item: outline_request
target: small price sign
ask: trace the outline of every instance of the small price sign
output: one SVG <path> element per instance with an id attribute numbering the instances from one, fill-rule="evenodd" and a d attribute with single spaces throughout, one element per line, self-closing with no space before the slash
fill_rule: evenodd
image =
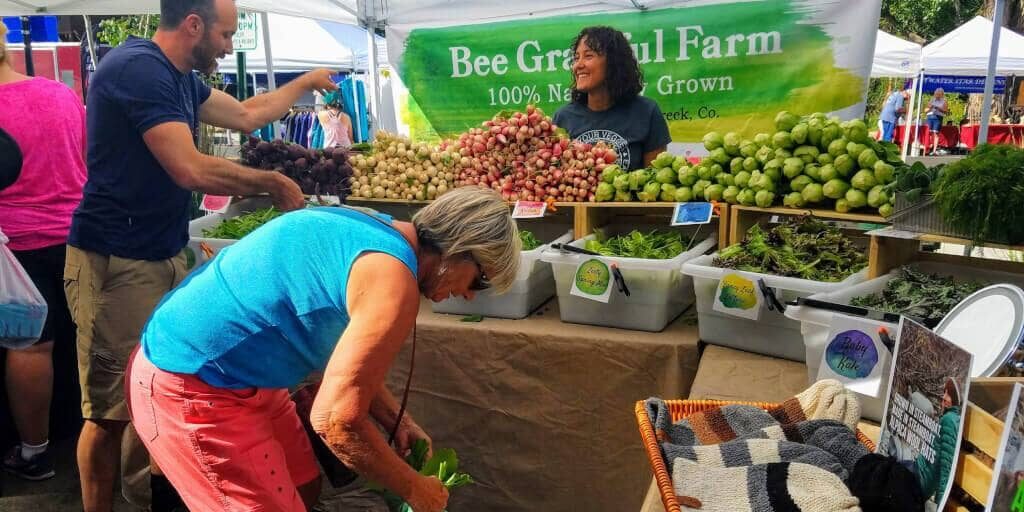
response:
<path id="1" fill-rule="evenodd" d="M 757 277 L 738 272 L 727 274 L 723 276 L 715 293 L 713 310 L 725 314 L 755 321 L 759 319 L 765 299 L 760 288 L 757 284 Z"/>
<path id="2" fill-rule="evenodd" d="M 517 219 L 540 218 L 544 217 L 548 204 L 547 202 L 537 201 L 516 201 L 511 218 Z"/>
<path id="3" fill-rule="evenodd" d="M 216 196 L 207 194 L 203 196 L 200 208 L 210 213 L 225 213 L 232 202 L 232 196 Z"/>
<path id="4" fill-rule="evenodd" d="M 685 203 L 677 203 L 674 209 L 671 225 L 676 226 L 686 225 L 705 224 L 710 223 L 713 213 L 713 204 L 706 202 L 687 202 Z"/>

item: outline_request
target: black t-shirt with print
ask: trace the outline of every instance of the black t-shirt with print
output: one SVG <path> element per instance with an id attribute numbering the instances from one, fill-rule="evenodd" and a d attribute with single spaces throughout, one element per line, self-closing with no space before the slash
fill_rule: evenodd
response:
<path id="1" fill-rule="evenodd" d="M 553 123 L 567 131 L 572 139 L 592 144 L 602 140 L 614 148 L 619 158 L 618 163 L 623 169 L 636 170 L 644 167 L 643 154 L 666 146 L 671 140 L 667 124 L 657 104 L 651 99 L 638 95 L 635 99 L 614 106 L 608 110 L 597 112 L 591 110 L 585 105 L 573 102 L 559 109 L 553 117 Z"/>

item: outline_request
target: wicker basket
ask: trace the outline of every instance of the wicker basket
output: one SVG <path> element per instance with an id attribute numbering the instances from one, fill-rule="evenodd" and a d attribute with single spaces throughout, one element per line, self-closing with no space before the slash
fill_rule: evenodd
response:
<path id="1" fill-rule="evenodd" d="M 635 407 L 635 413 L 643 443 L 657 483 L 666 512 L 681 512 L 681 507 L 674 492 L 673 485 L 667 465 L 663 459 L 653 426 L 644 407 L 644 401 L 638 401 Z M 764 402 L 723 401 L 713 400 L 665 400 L 673 421 L 673 423 L 694 414 L 710 409 L 727 405 L 750 405 L 769 411 L 778 408 L 780 404 Z M 859 441 L 871 451 L 875 450 L 875 445 L 868 437 L 858 430 L 856 434 Z"/>

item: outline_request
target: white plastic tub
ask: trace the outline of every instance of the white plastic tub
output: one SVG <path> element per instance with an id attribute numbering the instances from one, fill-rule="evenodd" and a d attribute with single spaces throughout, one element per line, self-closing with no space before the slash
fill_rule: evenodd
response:
<path id="1" fill-rule="evenodd" d="M 551 244 L 545 244 L 530 251 L 521 251 L 520 266 L 515 282 L 507 292 L 499 295 L 487 290 L 478 293 L 471 302 L 459 297 L 453 297 L 439 303 L 432 303 L 432 310 L 436 313 L 440 313 L 516 319 L 523 319 L 555 295 L 555 286 L 551 265 L 541 260 L 541 255 Z M 550 243 L 568 243 L 574 237 L 571 230 Z"/>
<path id="2" fill-rule="evenodd" d="M 736 270 L 711 266 L 718 253 L 694 259 L 682 266 L 682 273 L 693 277 L 697 304 L 699 332 L 702 340 L 710 344 L 725 346 L 755 353 L 799 361 L 805 361 L 805 353 L 799 322 L 788 318 L 778 311 L 763 309 L 757 321 L 728 315 L 714 310 L 715 294 L 723 277 Z M 799 297 L 808 297 L 815 294 L 836 291 L 864 281 L 867 273 L 866 268 L 842 281 L 833 283 L 754 273 L 747 273 L 764 280 L 767 286 L 775 289 L 780 302 L 792 301 Z"/>
<path id="3" fill-rule="evenodd" d="M 186 248 L 194 253 L 195 261 L 195 266 L 200 266 L 225 247 L 234 244 L 238 240 L 210 238 L 204 236 L 203 231 L 214 228 L 223 221 L 272 206 L 270 197 L 262 196 L 233 201 L 225 213 L 214 213 L 192 220 L 189 224 L 189 234 L 190 240 Z M 203 245 L 211 251 L 210 258 L 206 254 Z"/>
<path id="4" fill-rule="evenodd" d="M 843 314 L 816 308 L 791 306 L 787 308 L 786 316 L 799 322 L 805 349 L 809 383 L 813 383 L 817 376 L 821 359 L 827 343 L 832 321 L 835 316 Z M 914 269 L 925 273 L 943 276 L 952 276 L 958 281 L 978 281 L 986 284 L 1009 283 L 1024 287 L 1024 276 L 957 265 L 934 262 L 919 262 L 909 265 Z M 847 288 L 813 295 L 809 298 L 840 304 L 849 304 L 853 298 L 881 293 L 892 279 L 899 275 L 900 271 L 896 270 L 888 274 Z M 888 369 L 883 376 L 883 385 L 878 399 L 860 395 L 863 416 L 880 422 L 884 410 L 884 400 L 888 384 Z M 897 325 L 891 324 L 892 332 L 896 333 Z"/>
<path id="5" fill-rule="evenodd" d="M 680 265 L 713 249 L 717 244 L 717 238 L 714 235 L 672 259 L 662 260 L 616 257 L 606 257 L 607 260 L 617 265 L 630 292 L 628 297 L 614 289 L 607 304 L 571 295 L 571 288 L 577 267 L 590 256 L 553 250 L 546 251 L 541 259 L 551 263 L 554 273 L 562 322 L 566 322 L 656 332 L 663 330 L 666 326 L 694 302 L 693 285 L 690 278 L 679 273 Z M 586 240 L 594 239 L 594 234 L 573 242 L 573 246 L 584 248 Z"/>

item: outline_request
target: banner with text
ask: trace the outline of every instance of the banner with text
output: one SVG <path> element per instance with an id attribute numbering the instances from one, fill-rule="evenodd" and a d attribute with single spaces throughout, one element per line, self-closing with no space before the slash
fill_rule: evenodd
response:
<path id="1" fill-rule="evenodd" d="M 667 120 L 674 143 L 696 143 L 709 131 L 736 131 L 752 136 L 758 132 L 771 132 L 774 115 L 782 109 L 801 114 L 823 111 L 847 118 L 862 116 L 880 9 L 880 0 L 849 2 L 834 0 L 764 0 L 751 2 L 704 1 L 690 7 L 558 16 L 447 27 L 389 27 L 389 51 L 410 96 L 403 115 L 417 137 L 428 131 L 447 138 L 492 117 L 497 111 L 519 109 L 532 102 L 551 114 L 571 100 L 572 50 L 567 47 L 583 27 L 608 24 L 627 34 L 647 82 L 643 94 L 657 102 Z"/>

